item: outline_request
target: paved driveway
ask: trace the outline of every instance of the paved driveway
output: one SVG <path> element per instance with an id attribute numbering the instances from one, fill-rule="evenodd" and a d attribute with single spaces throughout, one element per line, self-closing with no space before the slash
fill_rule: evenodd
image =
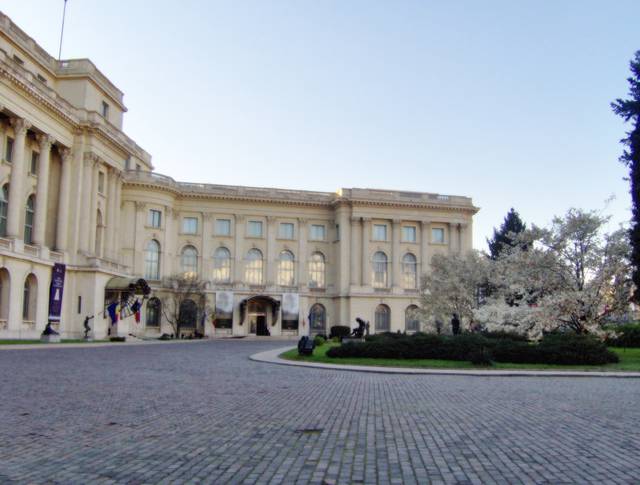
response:
<path id="1" fill-rule="evenodd" d="M 593 378 L 523 378 L 386 375 L 308 369 L 250 362 L 247 355 L 278 346 L 283 342 L 231 341 L 78 349 L 14 350 L 0 352 L 0 482 L 117 483 L 196 482 L 211 483 L 428 483 L 640 483 L 640 380 Z"/>

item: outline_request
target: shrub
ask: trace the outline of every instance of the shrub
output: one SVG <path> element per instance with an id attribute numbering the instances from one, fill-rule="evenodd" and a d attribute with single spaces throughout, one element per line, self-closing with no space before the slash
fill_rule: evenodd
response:
<path id="1" fill-rule="evenodd" d="M 341 341 L 340 337 L 332 337 L 331 340 L 334 343 L 340 343 Z"/>
<path id="2" fill-rule="evenodd" d="M 330 338 L 337 337 L 341 338 L 343 337 L 347 337 L 350 335 L 351 331 L 350 327 L 346 326 L 336 325 L 337 326 L 332 326 L 330 330 Z"/>
<path id="3" fill-rule="evenodd" d="M 436 359 L 470 361 L 479 365 L 488 365 L 491 361 L 517 363 L 575 365 L 597 365 L 618 362 L 618 357 L 596 338 L 588 335 L 577 335 L 572 333 L 547 335 L 537 344 L 506 338 L 488 338 L 482 335 L 468 333 L 455 336 L 420 334 L 398 338 L 383 334 L 369 339 L 363 343 L 350 342 L 339 347 L 333 347 L 326 353 L 330 357 L 361 357 L 395 359 Z"/>
<path id="4" fill-rule="evenodd" d="M 323 345 L 326 341 L 326 339 L 321 335 L 316 335 L 314 338 L 314 343 L 316 347 L 319 347 Z"/>
<path id="5" fill-rule="evenodd" d="M 480 334 L 490 339 L 501 340 L 508 340 L 524 342 L 528 342 L 529 340 L 527 336 L 525 335 L 518 334 L 514 332 L 502 331 L 484 331 Z"/>
<path id="6" fill-rule="evenodd" d="M 607 344 L 616 347 L 640 347 L 640 324 L 627 324 L 623 325 L 617 325 L 609 328 L 618 334 L 618 336 L 607 340 Z"/>
<path id="7" fill-rule="evenodd" d="M 126 340 L 126 338 L 121 336 L 112 336 L 114 337 L 110 337 L 110 341 L 113 342 L 125 342 Z"/>

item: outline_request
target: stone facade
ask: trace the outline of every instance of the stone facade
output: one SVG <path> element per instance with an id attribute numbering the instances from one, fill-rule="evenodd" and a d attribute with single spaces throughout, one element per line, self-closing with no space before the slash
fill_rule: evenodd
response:
<path id="1" fill-rule="evenodd" d="M 472 248 L 472 217 L 478 210 L 467 197 L 422 193 L 352 188 L 331 193 L 179 182 L 154 172 L 150 155 L 122 132 L 123 94 L 87 59 L 57 61 L 0 12 L 0 338 L 36 338 L 48 322 L 50 270 L 55 262 L 67 265 L 60 329 L 64 337 L 82 336 L 84 317 L 94 315 L 93 334 L 98 339 L 110 334 L 156 335 L 174 332 L 157 305 L 172 290 L 163 288 L 166 277 L 187 272 L 207 282 L 204 294 L 209 314 L 197 316 L 182 330 L 213 335 L 244 335 L 265 332 L 271 335 L 323 333 L 336 324 L 352 325 L 356 316 L 371 321 L 371 330 L 411 330 L 413 326 L 406 309 L 418 304 L 419 275 L 428 270 L 428 261 L 435 253 L 460 253 Z M 143 299 L 140 323 L 129 315 L 113 327 L 104 312 L 112 296 L 106 289 L 121 278 L 146 279 L 152 289 L 151 298 Z M 228 316 L 222 302 L 231 303 Z"/>

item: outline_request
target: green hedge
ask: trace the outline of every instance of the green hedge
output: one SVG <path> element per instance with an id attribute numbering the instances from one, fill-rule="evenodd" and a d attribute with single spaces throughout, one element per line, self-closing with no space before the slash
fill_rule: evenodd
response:
<path id="1" fill-rule="evenodd" d="M 575 365 L 597 365 L 618 362 L 618 357 L 606 348 L 605 344 L 594 337 L 586 335 L 567 334 L 547 335 L 537 344 L 509 338 L 503 335 L 494 339 L 478 334 L 465 334 L 450 336 L 423 334 L 393 336 L 389 335 L 376 336 L 363 343 L 348 343 L 338 347 L 331 348 L 326 354 L 330 357 L 360 357 L 390 359 L 433 359 L 471 361 L 485 363 L 490 361 L 516 363 Z"/>
<path id="2" fill-rule="evenodd" d="M 626 325 L 613 326 L 609 328 L 617 333 L 619 337 L 606 340 L 608 345 L 616 347 L 640 347 L 640 324 L 624 324 Z"/>
<path id="3" fill-rule="evenodd" d="M 329 338 L 338 337 L 342 338 L 343 337 L 347 337 L 349 336 L 351 332 L 351 328 L 347 326 L 335 325 L 337 326 L 332 326 L 330 329 L 330 333 Z"/>

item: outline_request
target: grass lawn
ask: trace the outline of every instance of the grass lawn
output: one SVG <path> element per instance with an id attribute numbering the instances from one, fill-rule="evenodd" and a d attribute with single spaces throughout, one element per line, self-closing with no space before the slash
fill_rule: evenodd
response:
<path id="1" fill-rule="evenodd" d="M 32 339 L 26 340 L 0 339 L 0 345 L 10 345 L 41 344 L 45 343 L 40 340 Z M 108 342 L 108 340 L 96 340 L 87 342 L 83 339 L 62 339 L 60 343 L 63 344 L 86 343 L 101 343 Z"/>
<path id="2" fill-rule="evenodd" d="M 340 344 L 328 343 L 315 349 L 313 356 L 306 357 L 298 355 L 296 348 L 279 355 L 283 358 L 289 360 L 351 365 L 380 366 L 445 369 L 480 369 L 497 370 L 510 369 L 533 370 L 570 370 L 593 371 L 640 371 L 640 348 L 609 348 L 620 357 L 620 363 L 595 366 L 578 366 L 527 364 L 495 363 L 490 367 L 483 367 L 475 366 L 467 361 L 440 360 L 428 359 L 385 359 L 363 358 L 330 358 L 325 353 L 332 347 Z"/>

